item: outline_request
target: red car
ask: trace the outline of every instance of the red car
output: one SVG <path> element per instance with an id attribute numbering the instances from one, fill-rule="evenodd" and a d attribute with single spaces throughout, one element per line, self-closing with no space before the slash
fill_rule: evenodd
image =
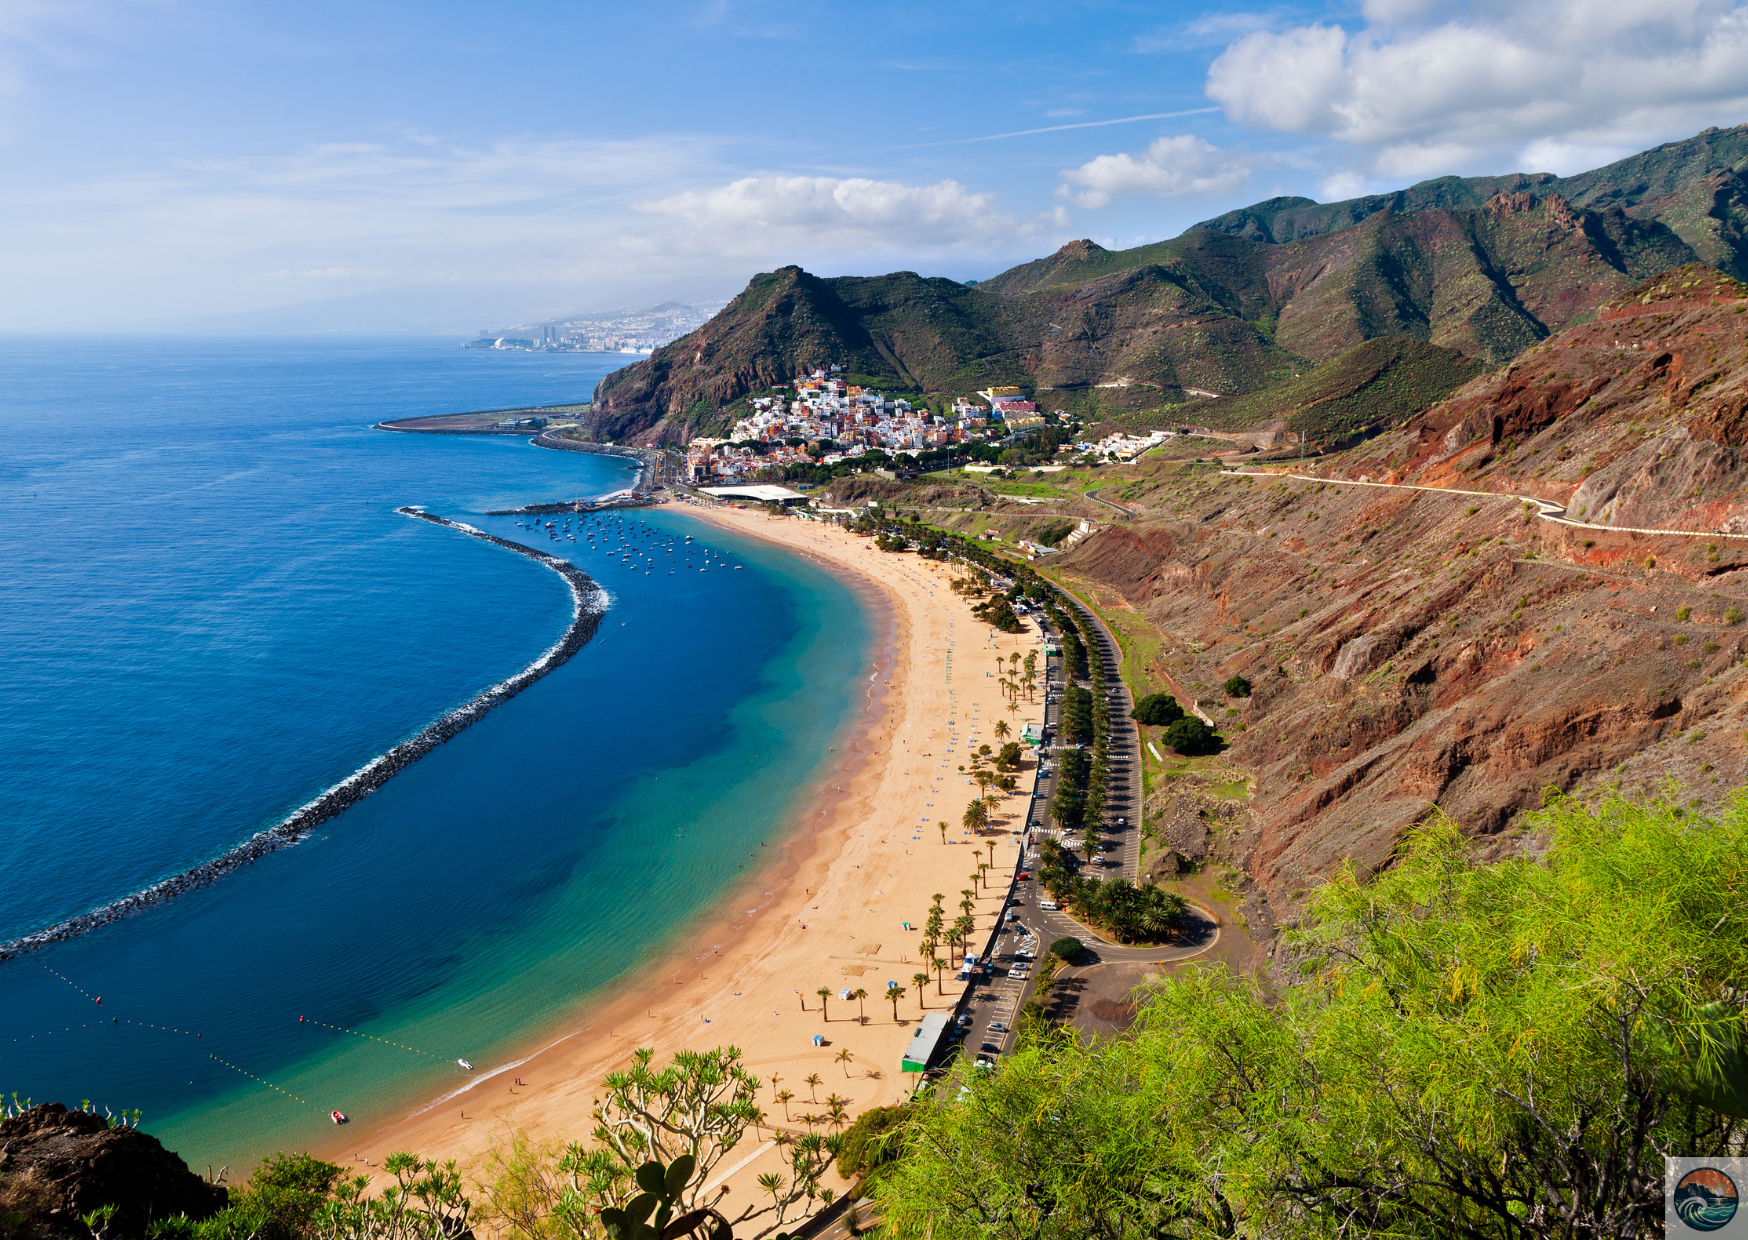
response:
<path id="1" fill-rule="evenodd" d="M 1020 871 L 1017 875 L 1017 879 L 1023 881 L 1028 880 L 1032 877 L 1030 873 L 1026 871 Z"/>

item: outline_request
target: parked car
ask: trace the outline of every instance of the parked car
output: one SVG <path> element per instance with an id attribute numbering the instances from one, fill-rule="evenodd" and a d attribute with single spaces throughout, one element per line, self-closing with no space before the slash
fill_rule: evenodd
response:
<path id="1" fill-rule="evenodd" d="M 962 1014 L 957 1018 L 956 1023 L 960 1028 L 965 1028 L 970 1026 L 972 1022 L 972 1017 L 968 1014 Z"/>
<path id="2" fill-rule="evenodd" d="M 1058 903 L 1047 900 L 1039 902 L 1039 909 L 1047 911 L 1056 911 L 1059 907 Z"/>
<path id="3" fill-rule="evenodd" d="M 991 1032 L 1005 1033 L 1009 1031 L 1008 1027 L 1002 1022 L 992 1022 L 988 1027 Z"/>

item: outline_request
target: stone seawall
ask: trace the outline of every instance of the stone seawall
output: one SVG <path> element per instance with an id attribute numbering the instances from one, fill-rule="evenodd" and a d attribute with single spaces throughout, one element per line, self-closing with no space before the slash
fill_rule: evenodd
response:
<path id="1" fill-rule="evenodd" d="M 641 465 L 638 489 L 646 491 L 653 489 L 655 483 L 656 467 L 661 453 L 656 450 L 630 448 L 613 444 L 603 444 L 576 440 L 555 436 L 548 432 L 543 432 L 530 440 L 534 446 L 556 450 L 575 451 L 616 456 L 638 460 Z"/>
<path id="2" fill-rule="evenodd" d="M 396 509 L 403 515 L 456 530 L 533 559 L 560 575 L 570 588 L 573 600 L 572 621 L 560 638 L 530 665 L 437 719 L 413 737 L 383 753 L 276 824 L 216 858 L 107 905 L 29 935 L 0 944 L 0 961 L 75 937 L 156 906 L 210 883 L 268 854 L 302 841 L 321 824 L 362 799 L 395 775 L 567 661 L 594 636 L 606 607 L 606 593 L 586 574 L 568 562 L 535 549 L 429 513 L 414 505 Z"/>

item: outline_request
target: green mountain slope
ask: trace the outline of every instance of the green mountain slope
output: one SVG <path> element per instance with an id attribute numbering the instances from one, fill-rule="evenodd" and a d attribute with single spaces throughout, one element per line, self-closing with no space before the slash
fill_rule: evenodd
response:
<path id="1" fill-rule="evenodd" d="M 794 267 L 760 275 L 708 325 L 600 382 L 592 418 L 599 435 L 656 442 L 724 428 L 743 397 L 831 362 L 887 388 L 953 395 L 996 383 L 1017 384 L 1045 405 L 1099 417 L 1171 410 L 1196 393 L 1256 394 L 1381 337 L 1410 337 L 1499 365 L 1551 335 L 1588 320 L 1599 307 L 1646 278 L 1697 260 L 1748 275 L 1748 126 L 1707 132 L 1574 177 L 1532 174 L 1431 180 L 1397 192 L 1328 205 L 1299 198 L 1272 199 L 1208 221 L 1173 239 L 1117 252 L 1080 240 L 974 287 L 912 274 L 821 279 Z"/>
<path id="2" fill-rule="evenodd" d="M 1251 395 L 1212 401 L 1194 408 L 1195 422 L 1214 429 L 1244 429 L 1280 420 L 1318 445 L 1382 428 L 1429 407 L 1481 373 L 1482 363 L 1469 355 L 1406 336 L 1389 336 L 1367 341 L 1303 375 Z"/>
<path id="3" fill-rule="evenodd" d="M 1622 209 L 1633 218 L 1667 224 L 1703 261 L 1740 278 L 1748 278 L 1748 124 L 1726 129 L 1711 128 L 1689 139 L 1663 145 L 1591 171 L 1563 178 L 1546 173 L 1471 178 L 1445 177 L 1423 182 L 1396 192 L 1322 205 L 1303 198 L 1278 198 L 1229 212 L 1196 227 L 1280 245 L 1349 229 L 1376 214 L 1479 207 L 1497 194 L 1530 192 L 1539 198 L 1559 194 L 1575 208 Z"/>

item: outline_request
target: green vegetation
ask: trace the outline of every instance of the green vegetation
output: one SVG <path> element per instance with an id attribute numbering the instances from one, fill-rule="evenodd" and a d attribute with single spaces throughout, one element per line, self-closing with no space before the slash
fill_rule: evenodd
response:
<path id="1" fill-rule="evenodd" d="M 1079 939 L 1071 936 L 1066 936 L 1053 941 L 1049 948 L 1049 954 L 1065 962 L 1073 960 L 1083 949 L 1083 945 Z"/>
<path id="2" fill-rule="evenodd" d="M 1258 393 L 1215 402 L 1198 411 L 1198 421 L 1213 427 L 1238 429 L 1284 418 L 1290 429 L 1318 445 L 1333 444 L 1369 428 L 1391 425 L 1430 406 L 1483 371 L 1482 362 L 1457 350 L 1439 347 L 1409 336 L 1392 335 L 1366 341 L 1292 379 Z"/>
<path id="3" fill-rule="evenodd" d="M 1319 892 L 1293 942 L 1298 976 L 1272 988 L 1211 968 L 1168 977 L 1145 997 L 1134 1029 L 1115 1040 L 1041 1036 L 1005 1059 L 1000 1072 L 941 1090 L 918 1107 L 903 1160 L 882 1198 L 891 1235 L 901 1238 L 1336 1235 L 1509 1238 L 1657 1234 L 1663 1213 L 1662 1151 L 1718 1156 L 1741 1153 L 1748 1103 L 1748 1055 L 1738 983 L 1748 965 L 1748 922 L 1738 900 L 1748 848 L 1748 801 L 1740 794 L 1715 822 L 1666 804 L 1556 800 L 1529 825 L 1554 837 L 1547 857 L 1480 864 L 1453 824 L 1437 819 L 1405 838 L 1393 866 L 1369 881 L 1351 867 Z"/>
<path id="4" fill-rule="evenodd" d="M 906 1106 L 874 1107 L 863 1113 L 845 1133 L 837 1160 L 837 1171 L 842 1178 L 857 1184 L 864 1196 L 877 1189 L 883 1172 L 896 1165 L 903 1152 L 903 1126 L 911 1116 L 913 1108 Z"/>
<path id="5" fill-rule="evenodd" d="M 1161 941 L 1175 933 L 1183 924 L 1185 904 L 1182 898 L 1151 884 L 1138 886 L 1123 878 L 1106 881 L 1079 874 L 1073 867 L 1073 857 L 1056 841 L 1048 838 L 1042 843 L 1038 879 L 1048 893 L 1078 918 L 1107 931 L 1120 942 Z"/>
<path id="6" fill-rule="evenodd" d="M 1070 685 L 1063 691 L 1061 703 L 1061 738 L 1064 743 L 1079 745 L 1089 743 L 1093 738 L 1093 715 L 1094 697 L 1088 690 L 1076 685 Z"/>
<path id="7" fill-rule="evenodd" d="M 1164 730 L 1162 739 L 1166 745 L 1180 754 L 1190 756 L 1217 752 L 1220 746 L 1220 739 L 1214 729 L 1197 717 L 1187 715 L 1174 722 Z"/>
<path id="8" fill-rule="evenodd" d="M 1082 825 L 1086 809 L 1086 791 L 1092 764 L 1092 756 L 1084 750 L 1071 749 L 1062 751 L 1058 758 L 1056 785 L 1049 806 L 1050 817 L 1066 832 Z"/>
<path id="9" fill-rule="evenodd" d="M 1154 726 L 1167 726 L 1184 717 L 1184 712 L 1174 696 L 1166 693 L 1154 693 L 1140 699 L 1131 713 L 1131 718 L 1145 725 Z"/>
<path id="10" fill-rule="evenodd" d="M 1226 696 L 1233 698 L 1247 698 L 1251 695 L 1252 687 L 1252 682 L 1241 674 L 1235 673 L 1224 682 L 1223 689 Z"/>
<path id="11" fill-rule="evenodd" d="M 1006 597 L 998 594 L 971 609 L 974 616 L 1000 631 L 1010 633 L 1022 632 L 1024 628 Z"/>

